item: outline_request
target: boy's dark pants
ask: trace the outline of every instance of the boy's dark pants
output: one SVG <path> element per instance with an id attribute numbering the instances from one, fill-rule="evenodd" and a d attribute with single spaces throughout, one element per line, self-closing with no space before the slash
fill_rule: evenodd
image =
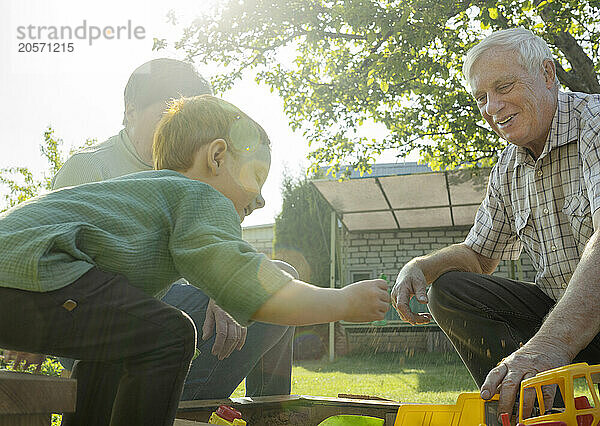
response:
<path id="1" fill-rule="evenodd" d="M 555 302 L 532 283 L 520 282 L 495 276 L 461 272 L 448 272 L 439 277 L 432 285 L 429 291 L 429 309 L 438 324 L 450 339 L 478 386 L 481 387 L 488 373 L 499 362 L 529 340 L 539 329 Z M 591 365 L 600 363 L 600 335 L 597 335 L 587 347 L 579 353 L 573 362 L 587 362 Z"/>
<path id="2" fill-rule="evenodd" d="M 43 293 L 24 291 L 0 287 L 0 348 L 65 356 L 82 360 L 74 373 L 77 380 L 77 406 L 75 415 L 66 415 L 62 424 L 87 426 L 102 425 L 172 425 L 185 378 L 195 349 L 196 330 L 188 316 L 131 286 L 123 276 L 103 272 L 94 268 L 70 285 L 59 290 Z M 76 302 L 75 308 L 70 311 L 62 305 L 68 300 Z M 113 384 L 116 380 L 119 384 L 115 394 Z"/>

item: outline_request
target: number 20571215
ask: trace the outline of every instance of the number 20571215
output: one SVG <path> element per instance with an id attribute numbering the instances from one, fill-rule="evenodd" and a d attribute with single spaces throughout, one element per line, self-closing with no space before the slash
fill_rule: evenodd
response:
<path id="1" fill-rule="evenodd" d="M 19 42 L 18 45 L 18 53 L 40 53 L 44 52 L 51 53 L 67 53 L 74 52 L 74 42 L 63 43 L 55 42 Z"/>

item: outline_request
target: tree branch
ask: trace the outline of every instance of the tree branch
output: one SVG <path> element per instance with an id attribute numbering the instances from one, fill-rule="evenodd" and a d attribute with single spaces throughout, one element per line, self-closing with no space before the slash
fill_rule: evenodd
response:
<path id="1" fill-rule="evenodd" d="M 325 36 L 330 38 L 339 39 L 339 38 L 347 40 L 366 40 L 366 36 L 355 34 L 341 33 L 337 33 L 326 31 L 322 31 L 321 33 Z"/>
<path id="2" fill-rule="evenodd" d="M 561 51 L 572 66 L 572 71 L 568 72 L 560 65 L 557 66 L 557 73 L 560 81 L 572 90 L 588 93 L 600 93 L 600 87 L 592 60 L 588 57 L 572 35 L 567 32 L 562 32 L 552 35 L 556 47 Z"/>
<path id="3" fill-rule="evenodd" d="M 554 45 L 564 54 L 567 61 L 571 64 L 572 70 L 567 72 L 561 65 L 557 64 L 557 74 L 560 81 L 572 90 L 588 93 L 600 93 L 600 88 L 593 62 L 578 43 L 578 42 L 568 31 L 560 31 L 547 34 L 551 37 Z M 555 14 L 551 7 L 547 6 L 540 10 L 540 16 L 544 22 L 551 27 L 556 20 Z M 540 0 L 536 0 L 536 5 L 540 3 Z"/>
<path id="4" fill-rule="evenodd" d="M 376 45 L 371 48 L 369 52 L 370 55 L 376 52 L 386 40 L 387 40 L 393 35 L 393 31 L 388 31 L 384 36 L 380 38 Z M 365 69 L 365 68 L 369 66 L 373 61 L 367 58 L 365 58 L 359 68 L 363 73 Z"/>
<path id="5" fill-rule="evenodd" d="M 426 136 L 438 136 L 454 134 L 462 132 L 466 129 L 459 129 L 455 131 L 437 132 L 422 133 L 409 140 L 408 143 L 411 143 L 417 140 Z"/>

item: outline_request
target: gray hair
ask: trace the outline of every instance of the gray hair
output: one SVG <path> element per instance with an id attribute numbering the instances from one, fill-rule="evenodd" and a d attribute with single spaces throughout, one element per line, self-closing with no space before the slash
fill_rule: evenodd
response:
<path id="1" fill-rule="evenodd" d="M 512 28 L 495 32 L 470 49 L 466 54 L 462 70 L 467 82 L 470 83 L 471 74 L 471 69 L 474 63 L 487 51 L 494 49 L 507 52 L 513 52 L 517 54 L 517 59 L 520 65 L 524 67 L 532 76 L 541 70 L 545 61 L 549 60 L 553 61 L 553 56 L 551 51 L 547 44 L 544 40 L 527 29 L 523 28 Z M 554 83 L 558 86 L 559 82 L 557 76 Z"/>

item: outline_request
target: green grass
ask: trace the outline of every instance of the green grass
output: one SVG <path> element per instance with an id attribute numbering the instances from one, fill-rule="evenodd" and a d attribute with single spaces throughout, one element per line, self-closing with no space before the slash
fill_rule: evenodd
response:
<path id="1" fill-rule="evenodd" d="M 471 377 L 458 356 L 452 352 L 447 354 L 415 354 L 409 357 L 403 354 L 364 354 L 350 355 L 337 359 L 332 364 L 326 360 L 297 362 L 293 367 L 292 378 L 292 394 L 335 397 L 340 393 L 368 395 L 404 402 L 453 403 L 461 392 L 470 392 L 478 390 Z M 236 397 L 244 396 L 245 388 L 242 382 L 232 396 Z"/>
<path id="2" fill-rule="evenodd" d="M 368 395 L 404 402 L 438 403 L 445 404 L 454 403 L 461 392 L 469 392 L 478 390 L 459 357 L 455 353 L 439 354 L 416 354 L 409 356 L 405 354 L 378 354 L 364 353 L 340 357 L 331 363 L 326 359 L 315 361 L 302 361 L 294 364 L 292 374 L 292 394 L 335 397 L 340 393 Z M 61 369 L 56 360 L 48 358 L 43 366 L 44 373 L 50 375 L 58 375 Z M 246 395 L 243 381 L 231 396 L 238 397 Z M 58 426 L 60 417 L 55 415 L 53 419 L 53 426 Z"/>

